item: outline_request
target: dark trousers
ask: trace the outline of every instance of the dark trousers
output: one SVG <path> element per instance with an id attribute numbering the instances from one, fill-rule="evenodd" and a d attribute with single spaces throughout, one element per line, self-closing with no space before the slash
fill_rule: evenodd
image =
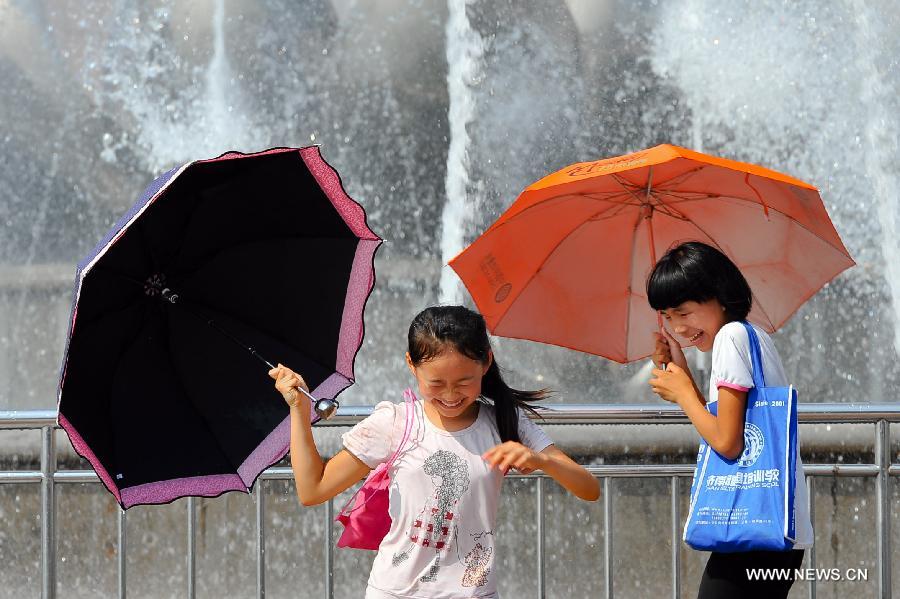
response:
<path id="1" fill-rule="evenodd" d="M 793 550 L 784 552 L 770 551 L 760 551 L 729 553 L 712 553 L 707 563 L 698 592 L 698 599 L 745 599 L 765 597 L 765 599 L 785 599 L 793 583 L 793 571 L 801 567 L 804 550 Z M 775 569 L 789 571 L 791 576 L 786 580 L 750 580 L 747 569 Z"/>

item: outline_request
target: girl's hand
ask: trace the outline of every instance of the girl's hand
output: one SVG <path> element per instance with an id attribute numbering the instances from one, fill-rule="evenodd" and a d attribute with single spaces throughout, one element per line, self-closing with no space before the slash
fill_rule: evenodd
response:
<path id="1" fill-rule="evenodd" d="M 308 399 L 305 394 L 301 393 L 297 390 L 298 387 L 308 392 L 308 387 L 302 377 L 285 366 L 278 364 L 277 368 L 272 369 L 268 372 L 269 376 L 275 380 L 275 388 L 283 397 L 290 407 L 296 407 L 303 402 L 308 403 Z"/>
<path id="2" fill-rule="evenodd" d="M 687 371 L 673 362 L 668 364 L 665 370 L 654 369 L 651 374 L 656 378 L 652 378 L 649 383 L 655 393 L 663 399 L 667 401 L 679 404 L 683 401 L 692 397 L 696 397 L 696 393 L 693 381 Z"/>
<path id="3" fill-rule="evenodd" d="M 512 441 L 507 441 L 488 450 L 482 457 L 490 466 L 499 468 L 505 476 L 511 466 L 523 474 L 528 474 L 541 467 L 545 461 L 545 457 L 520 443 Z"/>
<path id="4" fill-rule="evenodd" d="M 655 340 L 655 347 L 651 359 L 658 368 L 665 364 L 673 363 L 683 369 L 687 370 L 688 366 L 685 356 L 681 347 L 677 340 L 663 327 L 662 333 L 658 332 L 653 333 Z"/>

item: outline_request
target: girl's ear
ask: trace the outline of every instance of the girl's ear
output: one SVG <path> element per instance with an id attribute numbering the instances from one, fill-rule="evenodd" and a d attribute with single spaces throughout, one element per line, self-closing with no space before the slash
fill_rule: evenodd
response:
<path id="1" fill-rule="evenodd" d="M 414 377 L 416 374 L 415 367 L 408 352 L 406 352 L 405 356 L 406 362 L 410 370 Z"/>
<path id="2" fill-rule="evenodd" d="M 490 368 L 493 363 L 493 354 L 492 350 L 489 350 L 486 363 L 484 364 L 483 371 L 483 377 L 487 372 Z"/>

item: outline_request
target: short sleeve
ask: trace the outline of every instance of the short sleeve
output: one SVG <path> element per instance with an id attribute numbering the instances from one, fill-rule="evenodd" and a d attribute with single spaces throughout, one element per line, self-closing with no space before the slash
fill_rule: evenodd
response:
<path id="1" fill-rule="evenodd" d="M 518 409 L 518 431 L 521 443 L 536 452 L 540 452 L 547 447 L 554 443 L 543 430 L 527 416 L 526 412 L 522 409 Z"/>
<path id="2" fill-rule="evenodd" d="M 721 328 L 715 339 L 713 351 L 711 372 L 716 388 L 726 387 L 740 391 L 749 391 L 754 385 L 752 375 L 752 366 L 748 334 L 741 322 L 730 322 Z"/>
<path id="3" fill-rule="evenodd" d="M 342 435 L 342 443 L 344 448 L 369 467 L 373 469 L 390 458 L 394 433 L 396 425 L 396 404 L 388 401 L 377 403 L 371 415 L 357 424 L 350 430 Z"/>

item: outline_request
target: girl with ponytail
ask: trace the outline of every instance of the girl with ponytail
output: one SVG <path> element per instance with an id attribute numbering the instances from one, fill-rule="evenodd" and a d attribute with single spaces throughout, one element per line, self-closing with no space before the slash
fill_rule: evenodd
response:
<path id="1" fill-rule="evenodd" d="M 544 398 L 547 392 L 514 390 L 504 381 L 490 344 L 483 317 L 462 306 L 429 307 L 415 317 L 409 329 L 406 361 L 417 383 L 420 398 L 414 404 L 412 432 L 401 448 L 406 423 L 403 403 L 379 402 L 371 415 L 343 435 L 343 449 L 329 461 L 323 462 L 311 437 L 307 399 L 294 388 L 304 384 L 299 375 L 281 365 L 269 373 L 291 407 L 292 427 L 291 459 L 300 499 L 306 506 L 324 502 L 353 485 L 400 449 L 390 468 L 390 501 L 391 527 L 377 551 L 367 586 L 366 599 L 461 597 L 498 598 L 494 565 L 496 515 L 503 478 L 510 468 L 523 473 L 541 470 L 579 498 L 590 501 L 599 498 L 599 483 L 589 472 L 565 455 L 525 413 L 534 411 L 528 403 Z"/>

